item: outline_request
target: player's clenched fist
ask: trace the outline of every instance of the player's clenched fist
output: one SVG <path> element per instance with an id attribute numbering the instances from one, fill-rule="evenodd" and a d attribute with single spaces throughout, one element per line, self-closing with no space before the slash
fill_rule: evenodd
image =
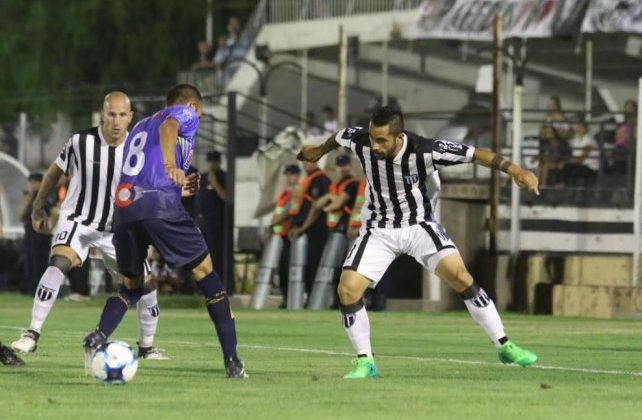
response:
<path id="1" fill-rule="evenodd" d="M 518 186 L 525 188 L 532 193 L 539 196 L 539 191 L 538 187 L 539 181 L 535 174 L 528 170 L 522 169 L 513 175 L 514 180 Z"/>
<path id="2" fill-rule="evenodd" d="M 296 158 L 301 161 L 314 162 L 318 161 L 323 155 L 323 151 L 320 147 L 308 145 L 309 146 L 303 146 L 300 151 L 297 155 Z"/>

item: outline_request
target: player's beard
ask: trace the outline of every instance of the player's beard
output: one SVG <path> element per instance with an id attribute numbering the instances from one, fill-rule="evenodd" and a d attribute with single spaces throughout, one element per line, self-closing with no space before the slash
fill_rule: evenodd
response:
<path id="1" fill-rule="evenodd" d="M 378 151 L 374 151 L 376 158 L 382 160 L 392 158 L 394 157 L 394 153 L 396 148 L 395 144 L 391 149 L 379 152 Z"/>

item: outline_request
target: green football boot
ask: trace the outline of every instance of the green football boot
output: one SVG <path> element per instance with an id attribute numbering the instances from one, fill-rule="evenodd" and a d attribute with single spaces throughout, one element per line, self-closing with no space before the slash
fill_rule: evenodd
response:
<path id="1" fill-rule="evenodd" d="M 355 366 L 356 367 L 342 378 L 349 379 L 357 379 L 376 378 L 380 375 L 374 361 L 374 357 L 360 357 L 352 361 Z"/>
<path id="2" fill-rule="evenodd" d="M 512 342 L 507 340 L 498 350 L 498 355 L 501 362 L 505 364 L 511 363 L 515 363 L 520 366 L 525 367 L 530 365 L 537 361 L 538 357 L 536 354 L 528 350 L 521 348 Z"/>

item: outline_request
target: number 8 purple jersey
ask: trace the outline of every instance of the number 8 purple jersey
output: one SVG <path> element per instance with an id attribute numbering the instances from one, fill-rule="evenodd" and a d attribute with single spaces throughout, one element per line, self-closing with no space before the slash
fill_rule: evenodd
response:
<path id="1" fill-rule="evenodd" d="M 199 126 L 199 119 L 197 113 L 187 105 L 175 105 L 164 109 L 138 122 L 126 139 L 123 154 L 124 158 L 121 171 L 120 180 L 116 193 L 114 223 L 121 223 L 145 219 L 162 219 L 169 220 L 183 217 L 186 213 L 181 203 L 181 189 L 173 184 L 165 172 L 160 144 L 159 126 L 170 117 L 179 122 L 179 135 L 175 153 L 177 167 L 182 168 L 186 173 L 192 160 L 196 136 Z"/>

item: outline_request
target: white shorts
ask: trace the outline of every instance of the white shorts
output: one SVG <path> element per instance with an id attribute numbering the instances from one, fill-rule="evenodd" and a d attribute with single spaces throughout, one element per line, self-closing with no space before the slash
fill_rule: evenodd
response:
<path id="1" fill-rule="evenodd" d="M 411 256 L 423 266 L 433 272 L 444 257 L 459 252 L 451 239 L 446 233 L 443 227 L 437 223 L 427 222 L 422 222 L 415 225 L 399 228 L 368 228 L 362 226 L 359 236 L 352 246 L 346 258 L 343 268 L 353 270 L 364 276 L 373 282 L 371 287 L 375 287 L 392 262 L 401 254 L 406 254 Z"/>
<path id="2" fill-rule="evenodd" d="M 109 232 L 101 232 L 80 223 L 60 218 L 58 222 L 52 242 L 52 249 L 57 246 L 67 246 L 74 250 L 80 259 L 82 264 L 86 259 L 88 255 L 90 247 L 94 247 L 100 251 L 105 266 L 115 280 L 118 272 L 115 248 L 112 242 L 113 233 Z"/>

